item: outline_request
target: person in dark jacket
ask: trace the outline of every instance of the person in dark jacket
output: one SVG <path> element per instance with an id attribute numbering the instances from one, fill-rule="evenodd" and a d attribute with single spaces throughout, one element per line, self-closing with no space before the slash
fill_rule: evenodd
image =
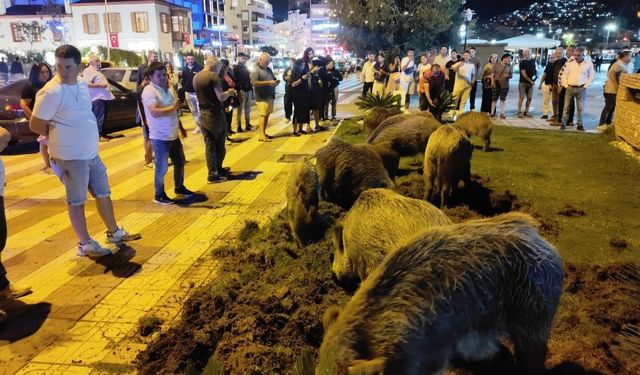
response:
<path id="1" fill-rule="evenodd" d="M 202 67 L 196 62 L 193 54 L 188 53 L 185 58 L 186 63 L 183 68 L 182 71 L 180 83 L 185 93 L 185 99 L 194 120 L 196 126 L 193 132 L 195 134 L 201 133 L 198 101 L 193 84 L 193 78 L 197 72 L 201 71 Z"/>
<path id="2" fill-rule="evenodd" d="M 313 131 L 319 131 L 323 129 L 319 124 L 320 120 L 320 112 L 323 108 L 323 93 L 322 78 L 320 74 L 322 62 L 318 59 L 314 59 L 315 55 L 314 50 L 310 47 L 304 50 L 303 59 L 306 65 L 306 67 L 304 74 L 307 74 L 308 79 L 310 80 L 309 85 L 309 98 L 310 108 L 313 114 L 315 125 Z M 307 131 L 312 131 L 309 127 Z"/>
<path id="3" fill-rule="evenodd" d="M 237 88 L 239 105 L 237 108 L 237 116 L 236 120 L 237 128 L 237 132 L 242 132 L 241 120 L 242 114 L 244 111 L 245 123 L 245 131 L 249 131 L 253 128 L 250 122 L 250 116 L 252 96 L 252 91 L 253 89 L 251 81 L 251 75 L 246 65 L 248 56 L 240 51 L 237 56 L 237 61 L 233 68 L 233 76 L 234 76 Z"/>
<path id="4" fill-rule="evenodd" d="M 338 86 L 343 77 L 339 70 L 335 69 L 335 61 L 329 61 L 326 66 L 327 88 L 329 93 L 327 102 L 325 105 L 324 114 L 325 112 L 325 118 L 328 118 L 329 109 L 329 105 L 331 105 L 331 119 L 332 121 L 336 119 L 336 113 L 339 90 Z"/>
<path id="5" fill-rule="evenodd" d="M 291 81 L 292 75 L 295 65 L 295 59 L 291 58 L 289 61 L 289 67 L 284 71 L 283 76 L 283 80 L 285 84 L 284 104 L 285 116 L 288 122 L 292 121 L 293 109 L 293 98 L 292 94 Z"/>
<path id="6" fill-rule="evenodd" d="M 297 59 L 293 67 L 291 78 L 291 90 L 294 102 L 293 127 L 293 135 L 303 134 L 307 133 L 303 129 L 303 125 L 306 124 L 309 128 L 310 120 L 310 106 L 309 83 L 308 65 L 301 59 Z"/>
<path id="7" fill-rule="evenodd" d="M 226 92 L 227 90 L 236 88 L 236 84 L 233 78 L 229 60 L 225 59 L 220 59 L 221 64 L 215 66 L 214 68 L 219 68 L 218 75 L 220 79 L 222 90 Z M 235 134 L 232 130 L 232 124 L 233 112 L 238 105 L 238 99 L 236 95 L 231 95 L 224 100 L 223 105 L 223 110 L 227 123 L 227 135 L 226 137 L 228 141 L 232 141 L 230 135 Z"/>
<path id="8" fill-rule="evenodd" d="M 31 119 L 37 93 L 53 76 L 51 69 L 46 63 L 43 62 L 32 66 L 29 77 L 29 83 L 23 87 L 19 104 L 27 120 Z M 40 135 L 37 139 L 38 140 L 40 153 L 43 159 L 45 167 L 43 171 L 48 174 L 54 173 L 51 169 L 50 158 L 48 151 L 48 137 Z"/>
<path id="9" fill-rule="evenodd" d="M 3 56 L 1 59 L 0 57 L 0 80 L 4 81 L 5 83 L 8 82 L 9 78 L 9 67 L 4 58 Z"/>
<path id="10" fill-rule="evenodd" d="M 12 76 L 11 78 L 14 80 L 21 79 L 24 77 L 24 72 L 23 67 L 20 61 L 19 57 L 15 57 L 15 59 L 12 63 L 10 68 L 10 72 Z"/>

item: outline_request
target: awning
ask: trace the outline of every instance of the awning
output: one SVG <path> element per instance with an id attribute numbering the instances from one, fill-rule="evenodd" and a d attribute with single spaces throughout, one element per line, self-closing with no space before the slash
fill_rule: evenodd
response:
<path id="1" fill-rule="evenodd" d="M 498 41 L 496 43 L 505 43 L 508 45 L 504 48 L 508 50 L 513 50 L 541 48 L 550 48 L 558 46 L 562 43 L 558 40 L 542 37 L 538 37 L 534 35 L 528 34 L 524 34 L 522 35 Z"/>

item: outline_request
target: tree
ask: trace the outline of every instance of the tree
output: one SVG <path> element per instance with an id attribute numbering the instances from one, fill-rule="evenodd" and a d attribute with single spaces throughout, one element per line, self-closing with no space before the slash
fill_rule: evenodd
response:
<path id="1" fill-rule="evenodd" d="M 403 49 L 410 47 L 422 50 L 432 47 L 435 42 L 444 43 L 449 41 L 450 30 L 461 22 L 460 10 L 461 0 L 328 0 L 330 10 L 330 16 L 338 20 L 342 26 L 338 32 L 338 39 L 347 45 L 350 50 L 360 54 L 370 50 L 388 49 L 392 47 L 397 47 Z"/>
<path id="2" fill-rule="evenodd" d="M 33 49 L 33 43 L 41 41 L 43 32 L 47 30 L 47 26 L 37 21 L 30 22 L 32 23 L 25 22 L 21 22 L 19 27 L 22 38 L 30 44 L 30 50 Z"/>
<path id="3" fill-rule="evenodd" d="M 267 53 L 271 56 L 277 56 L 279 52 L 276 48 L 270 45 L 269 46 L 265 46 L 261 47 L 260 51 L 263 52 Z"/>

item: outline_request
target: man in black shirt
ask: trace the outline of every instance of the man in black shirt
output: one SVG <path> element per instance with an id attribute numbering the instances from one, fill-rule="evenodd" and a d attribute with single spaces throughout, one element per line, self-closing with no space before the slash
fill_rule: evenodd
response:
<path id="1" fill-rule="evenodd" d="M 519 86 L 519 96 L 517 106 L 517 115 L 519 118 L 528 117 L 533 117 L 529 112 L 530 105 L 532 100 L 533 88 L 537 75 L 535 61 L 530 59 L 531 53 L 529 49 L 525 49 L 523 52 L 523 58 L 520 62 L 519 67 L 520 71 Z M 525 96 L 526 96 L 526 105 L 524 115 L 521 111 L 522 103 Z"/>
<path id="2" fill-rule="evenodd" d="M 197 134 L 201 132 L 200 125 L 200 121 L 198 101 L 193 85 L 193 77 L 203 68 L 195 61 L 194 54 L 188 53 L 185 58 L 186 63 L 182 71 L 180 83 L 185 92 L 185 99 L 196 125 L 193 133 Z"/>
<path id="3" fill-rule="evenodd" d="M 557 116 L 556 112 L 556 108 L 553 104 L 549 110 L 549 100 L 552 96 L 553 86 L 553 75 L 554 65 L 556 58 L 556 54 L 552 53 L 549 57 L 548 61 L 543 74 L 539 85 L 539 89 L 543 91 L 543 116 L 540 118 L 546 120 L 549 118 L 554 118 Z"/>
<path id="4" fill-rule="evenodd" d="M 242 114 L 244 111 L 245 123 L 245 130 L 250 131 L 252 127 L 250 123 L 250 117 L 252 94 L 252 89 L 251 76 L 246 64 L 248 56 L 240 51 L 237 56 L 237 62 L 233 69 L 233 75 L 235 78 L 238 91 L 239 106 L 237 108 L 237 114 L 236 118 L 237 128 L 237 132 L 242 132 L 241 121 Z"/>
<path id="5" fill-rule="evenodd" d="M 211 56 L 207 58 L 204 69 L 197 73 L 193 79 L 193 85 L 200 109 L 199 115 L 200 119 L 201 129 L 205 143 L 205 155 L 208 171 L 208 183 L 218 183 L 228 180 L 227 176 L 229 172 L 229 168 L 223 168 L 222 166 L 226 153 L 225 144 L 227 129 L 226 117 L 223 112 L 223 102 L 230 96 L 235 94 L 235 89 L 231 88 L 223 93 L 219 76 L 215 73 L 217 65 L 219 72 L 222 62 Z"/>

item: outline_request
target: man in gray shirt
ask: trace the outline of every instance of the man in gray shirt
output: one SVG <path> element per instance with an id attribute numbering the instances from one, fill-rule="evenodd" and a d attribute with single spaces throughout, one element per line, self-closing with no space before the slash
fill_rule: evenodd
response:
<path id="1" fill-rule="evenodd" d="M 268 66 L 270 62 L 270 56 L 266 53 L 262 53 L 259 57 L 254 70 L 251 75 L 251 79 L 254 87 L 254 96 L 260 117 L 259 128 L 259 141 L 264 142 L 269 142 L 272 137 L 266 134 L 266 129 L 270 115 L 273 111 L 273 107 L 275 96 L 275 89 L 280 81 L 276 79 L 272 71 Z"/>

